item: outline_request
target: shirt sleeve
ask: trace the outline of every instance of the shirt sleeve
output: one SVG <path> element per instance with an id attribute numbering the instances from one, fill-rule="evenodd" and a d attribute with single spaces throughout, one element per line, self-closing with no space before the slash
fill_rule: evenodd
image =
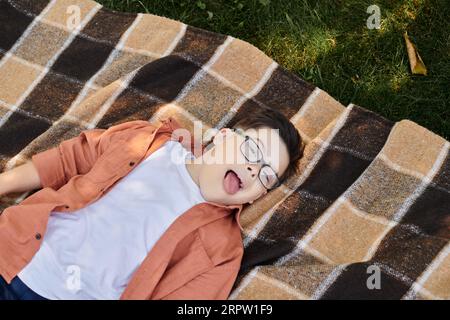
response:
<path id="1" fill-rule="evenodd" d="M 36 154 L 30 158 L 37 171 L 43 188 L 48 187 L 52 188 L 56 190 L 68 182 L 75 175 L 87 173 L 92 167 L 96 161 L 107 148 L 129 134 L 131 130 L 147 125 L 152 125 L 148 122 L 143 120 L 135 120 L 122 123 L 111 127 L 107 129 L 91 129 L 82 131 L 78 136 L 63 141 L 58 145 L 52 148 Z"/>

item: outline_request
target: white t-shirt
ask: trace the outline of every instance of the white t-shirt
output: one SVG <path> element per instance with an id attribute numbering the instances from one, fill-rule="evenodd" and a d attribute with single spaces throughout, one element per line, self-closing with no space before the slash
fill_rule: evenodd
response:
<path id="1" fill-rule="evenodd" d="M 68 213 L 59 212 L 50 214 L 47 230 L 40 248 L 31 261 L 17 276 L 37 294 L 49 299 L 119 299 L 134 273 L 143 261 L 155 243 L 175 219 L 195 205 L 205 201 L 198 187 L 187 170 L 184 159 L 194 156 L 178 142 L 170 140 L 140 163 L 127 175 L 120 180 L 105 194 L 96 201 L 81 209 Z"/>

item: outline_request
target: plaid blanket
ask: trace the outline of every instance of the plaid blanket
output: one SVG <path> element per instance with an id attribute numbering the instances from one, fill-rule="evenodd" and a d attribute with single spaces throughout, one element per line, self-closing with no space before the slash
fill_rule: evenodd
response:
<path id="1" fill-rule="evenodd" d="M 229 36 L 200 29 L 156 15 L 113 12 L 90 0 L 0 0 L 0 170 L 7 170 L 24 162 L 33 155 L 91 128 L 106 128 L 125 121 L 143 119 L 153 122 L 170 115 L 192 131 L 194 121 L 201 120 L 205 129 L 229 126 L 237 113 L 250 114 L 262 105 L 277 109 L 290 118 L 307 143 L 297 176 L 244 210 L 242 218 L 245 252 L 240 273 L 229 299 L 450 299 L 450 169 L 449 142 L 408 119 L 394 123 L 362 107 L 352 104 L 344 106 L 320 89 L 286 70 L 249 43 Z M 0 209 L 19 202 L 31 193 L 2 196 Z"/>

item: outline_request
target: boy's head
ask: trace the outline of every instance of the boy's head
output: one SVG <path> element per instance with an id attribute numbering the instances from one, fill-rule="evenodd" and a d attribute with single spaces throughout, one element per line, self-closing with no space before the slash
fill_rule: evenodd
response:
<path id="1" fill-rule="evenodd" d="M 223 128 L 217 132 L 201 157 L 201 164 L 196 168 L 199 186 L 204 198 L 208 201 L 231 205 L 251 203 L 280 184 L 288 177 L 296 171 L 298 161 L 303 155 L 304 144 L 297 130 L 289 120 L 277 110 L 266 108 L 261 108 L 256 112 L 246 116 L 238 114 L 229 125 L 232 128 Z"/>

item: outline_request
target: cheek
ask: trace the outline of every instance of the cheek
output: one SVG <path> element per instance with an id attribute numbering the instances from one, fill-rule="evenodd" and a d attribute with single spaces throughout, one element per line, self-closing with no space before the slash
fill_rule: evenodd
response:
<path id="1" fill-rule="evenodd" d="M 264 194 L 265 190 L 264 187 L 255 181 L 255 184 L 253 185 L 243 192 L 242 196 L 246 198 L 246 202 L 258 199 L 260 197 Z"/>
<path id="2" fill-rule="evenodd" d="M 240 150 L 240 145 L 237 141 L 232 141 L 226 145 L 224 152 L 225 154 L 224 159 L 224 163 L 227 164 L 240 164 L 245 163 L 245 159 Z"/>
<path id="3" fill-rule="evenodd" d="M 201 187 L 206 188 L 208 188 L 211 192 L 215 192 L 220 191 L 221 185 L 223 180 L 223 176 L 222 172 L 223 170 L 220 166 L 216 165 L 208 165 L 206 166 L 205 166 L 204 170 L 201 171 L 199 179 L 200 179 Z"/>

